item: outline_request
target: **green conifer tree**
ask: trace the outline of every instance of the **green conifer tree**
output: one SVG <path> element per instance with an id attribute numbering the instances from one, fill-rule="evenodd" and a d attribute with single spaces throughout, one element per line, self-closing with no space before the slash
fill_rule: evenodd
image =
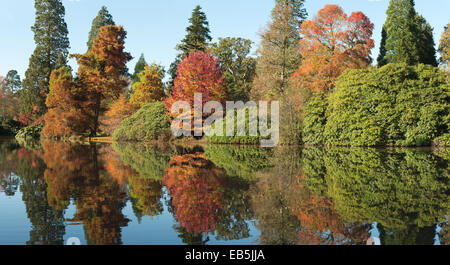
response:
<path id="1" fill-rule="evenodd" d="M 405 63 L 409 65 L 413 65 L 421 63 L 437 66 L 435 44 L 433 38 L 433 29 L 425 19 L 416 12 L 414 0 L 391 0 L 387 12 L 387 18 L 383 28 L 386 34 L 382 41 L 380 49 L 380 56 L 378 60 L 379 67 L 389 63 Z"/>
<path id="2" fill-rule="evenodd" d="M 60 0 L 35 0 L 35 7 L 36 11 L 35 24 L 31 28 L 34 33 L 34 38 L 36 47 L 29 61 L 29 67 L 25 74 L 25 78 L 23 82 L 23 89 L 20 94 L 21 104 L 21 113 L 30 113 L 33 109 L 38 110 L 39 114 L 46 113 L 45 99 L 49 89 L 49 81 L 50 75 L 53 70 L 58 69 L 66 64 L 69 46 L 68 31 L 64 18 L 65 14 L 65 8 Z"/>
<path id="3" fill-rule="evenodd" d="M 180 52 L 173 63 L 171 65 L 169 71 L 170 76 L 171 74 L 171 79 L 169 87 L 173 86 L 173 83 L 176 77 L 176 73 L 178 65 L 183 59 L 187 55 L 193 50 L 205 51 L 208 49 L 209 43 L 212 39 L 210 35 L 209 23 L 207 20 L 206 14 L 202 11 L 199 5 L 194 8 L 192 12 L 192 16 L 189 20 L 190 25 L 186 29 L 187 34 L 180 44 L 175 47 Z"/>
<path id="4" fill-rule="evenodd" d="M 145 59 L 144 54 L 141 54 L 141 55 L 138 61 L 135 66 L 133 77 L 132 76 L 133 83 L 139 82 L 140 81 L 139 74 L 144 70 L 146 65 L 148 65 Z"/>
<path id="5" fill-rule="evenodd" d="M 104 5 L 102 7 L 98 13 L 98 15 L 93 19 L 91 30 L 89 34 L 89 38 L 87 44 L 89 50 L 91 48 L 93 44 L 93 40 L 96 38 L 101 27 L 109 25 L 115 25 L 115 23 L 112 16 Z"/>

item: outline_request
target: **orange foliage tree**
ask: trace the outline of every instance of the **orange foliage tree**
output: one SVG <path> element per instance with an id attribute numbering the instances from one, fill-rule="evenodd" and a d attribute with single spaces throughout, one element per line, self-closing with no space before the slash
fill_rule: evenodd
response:
<path id="1" fill-rule="evenodd" d="M 177 76 L 174 82 L 174 85 L 169 96 L 165 101 L 165 106 L 171 116 L 174 118 L 178 116 L 178 114 L 171 114 L 171 109 L 174 103 L 178 101 L 186 101 L 192 108 L 194 105 L 194 93 L 202 93 L 202 106 L 209 101 L 213 101 L 224 102 L 227 98 L 227 92 L 223 76 L 223 72 L 219 64 L 218 59 L 208 52 L 207 53 L 200 51 L 192 51 L 179 65 L 177 71 Z M 194 117 L 194 108 L 191 109 L 191 117 Z"/>
<path id="2" fill-rule="evenodd" d="M 46 105 L 49 111 L 44 115 L 45 125 L 43 132 L 46 137 L 60 137 L 69 136 L 76 132 L 82 132 L 84 128 L 83 127 L 84 121 L 82 112 L 79 111 L 81 102 L 78 97 L 79 92 L 74 82 L 70 71 L 67 67 L 63 67 L 58 70 L 53 71 L 50 78 L 50 91 L 46 100 Z"/>
<path id="3" fill-rule="evenodd" d="M 136 107 L 139 108 L 147 104 L 163 100 L 165 95 L 164 90 L 163 80 L 164 76 L 164 71 L 162 67 L 153 63 L 152 65 L 146 65 L 143 70 L 138 76 L 140 81 L 134 83 L 132 87 L 133 92 L 130 97 L 130 103 Z"/>
<path id="4" fill-rule="evenodd" d="M 333 88 L 336 78 L 340 76 L 345 69 L 356 69 L 368 67 L 372 61 L 370 56 L 371 50 L 374 46 L 374 41 L 371 37 L 373 32 L 374 26 L 370 21 L 368 17 L 361 12 L 354 12 L 349 16 L 337 5 L 327 5 L 321 9 L 313 20 L 309 20 L 302 22 L 301 31 L 304 37 L 300 40 L 299 45 L 300 51 L 303 59 L 300 67 L 293 75 L 294 79 L 308 86 L 310 90 L 314 92 L 323 91 L 328 91 Z"/>
<path id="5" fill-rule="evenodd" d="M 125 119 L 133 115 L 137 110 L 135 106 L 130 103 L 125 94 L 121 94 L 118 99 L 113 102 L 109 108 L 101 118 L 100 121 L 101 124 L 100 129 L 110 135 L 116 130 L 120 127 L 121 122 Z"/>
<path id="6" fill-rule="evenodd" d="M 124 51 L 124 45 L 126 36 L 126 32 L 122 26 L 104 26 L 99 30 L 99 34 L 94 40 L 93 46 L 86 54 L 82 55 L 76 54 L 71 56 L 76 57 L 79 65 L 78 74 L 80 84 L 85 94 L 86 99 L 83 108 L 89 118 L 85 121 L 88 125 L 90 135 L 95 136 L 99 128 L 99 118 L 103 111 L 102 106 L 103 100 L 118 98 L 120 94 L 128 84 L 128 78 L 125 77 L 124 69 L 126 69 L 126 63 L 132 58 L 130 54 Z"/>
<path id="7" fill-rule="evenodd" d="M 225 174 L 222 170 L 218 168 L 202 154 L 189 154 L 181 156 L 174 156 L 170 162 L 163 181 L 163 185 L 166 185 L 171 195 L 176 220 L 186 229 L 188 233 L 206 233 L 214 230 L 221 210 L 224 194 L 224 188 L 221 182 L 221 178 Z"/>

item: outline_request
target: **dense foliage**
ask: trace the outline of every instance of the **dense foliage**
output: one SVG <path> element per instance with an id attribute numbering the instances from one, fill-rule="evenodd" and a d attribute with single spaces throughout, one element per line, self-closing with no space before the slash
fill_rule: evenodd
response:
<path id="1" fill-rule="evenodd" d="M 354 12 L 349 16 L 344 12 L 342 8 L 336 5 L 326 5 L 323 9 L 319 10 L 317 16 L 312 20 L 308 20 L 302 23 L 301 32 L 303 36 L 299 43 L 299 48 L 303 58 L 301 65 L 293 75 L 293 78 L 306 85 L 310 90 L 315 92 L 332 90 L 335 81 L 345 69 L 354 69 L 367 68 L 372 61 L 370 56 L 371 50 L 374 46 L 374 41 L 371 37 L 374 26 L 368 17 L 361 12 Z"/>
<path id="2" fill-rule="evenodd" d="M 166 110 L 162 102 L 157 102 L 146 105 L 130 117 L 122 121 L 120 128 L 115 131 L 113 135 L 114 140 L 119 141 L 150 141 L 157 140 L 160 135 L 170 129 L 170 123 L 169 118 L 166 113 Z"/>
<path id="3" fill-rule="evenodd" d="M 212 53 L 217 57 L 224 72 L 224 77 L 229 94 L 229 100 L 234 101 L 241 101 L 246 102 L 249 100 L 251 87 L 256 71 L 257 60 L 250 56 L 252 46 L 252 42 L 249 40 L 241 38 L 229 38 L 219 38 L 219 42 L 212 45 Z"/>
<path id="4" fill-rule="evenodd" d="M 251 107 L 247 109 L 234 110 L 227 113 L 224 118 L 216 121 L 209 127 L 205 128 L 205 132 L 208 134 L 207 139 L 209 143 L 254 145 L 260 144 L 261 140 L 269 138 L 263 136 L 266 132 L 261 131 L 260 122 L 263 122 L 262 118 L 258 119 L 257 115 L 253 115 L 252 113 L 258 113 L 258 107 Z M 234 120 L 233 131 L 233 136 L 227 135 L 227 120 Z M 257 128 L 256 135 L 251 135 L 251 128 Z M 221 123 L 223 125 L 222 129 L 219 127 Z M 270 127 L 270 122 L 268 122 L 268 127 Z"/>
<path id="5" fill-rule="evenodd" d="M 356 70 L 348 71 L 341 76 L 337 82 L 335 89 L 327 98 L 327 104 L 323 100 L 323 95 L 319 94 L 309 103 L 304 125 L 304 138 L 306 143 L 315 144 L 363 146 L 377 146 L 381 145 L 398 146 L 423 146 L 430 145 L 433 139 L 449 131 L 450 121 L 449 112 L 449 101 L 450 89 L 444 72 L 434 67 L 425 65 L 411 66 L 400 64 L 391 64 L 384 67 L 367 70 Z"/>
<path id="6" fill-rule="evenodd" d="M 165 96 L 163 80 L 164 76 L 164 71 L 162 67 L 155 64 L 146 65 L 142 71 L 138 75 L 138 81 L 135 81 L 132 86 L 132 93 L 130 96 L 130 103 L 134 106 L 138 108 L 151 103 L 163 100 Z"/>
<path id="7" fill-rule="evenodd" d="M 64 18 L 65 14 L 65 9 L 61 0 L 35 0 L 35 6 L 36 12 L 35 23 L 32 29 L 34 36 L 36 47 L 29 61 L 29 66 L 25 74 L 25 78 L 23 81 L 23 89 L 20 93 L 21 103 L 21 113 L 25 115 L 32 112 L 36 107 L 40 116 L 44 114 L 46 110 L 45 102 L 47 93 L 49 92 L 49 80 L 52 71 L 58 69 L 66 64 L 69 46 L 68 31 Z"/>

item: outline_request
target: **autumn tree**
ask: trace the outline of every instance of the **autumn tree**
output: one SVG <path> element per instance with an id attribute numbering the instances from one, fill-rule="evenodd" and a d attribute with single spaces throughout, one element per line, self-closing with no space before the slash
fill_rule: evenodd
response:
<path id="1" fill-rule="evenodd" d="M 175 80 L 175 84 L 169 96 L 165 101 L 165 106 L 169 113 L 174 103 L 178 101 L 185 101 L 193 107 L 194 105 L 194 93 L 202 93 L 202 106 L 209 101 L 213 101 L 224 102 L 227 98 L 227 91 L 225 87 L 225 82 L 223 76 L 223 72 L 219 64 L 219 60 L 208 52 L 194 51 L 190 53 L 190 55 L 183 60 L 179 66 L 177 72 L 177 76 Z M 191 114 L 194 115 L 193 111 Z"/>
<path id="2" fill-rule="evenodd" d="M 450 67 L 450 22 L 445 28 L 445 30 L 441 38 L 439 48 L 440 56 L 441 54 L 440 62 L 448 67 Z"/>
<path id="3" fill-rule="evenodd" d="M 117 100 L 114 101 L 109 108 L 100 119 L 101 127 L 100 125 L 100 130 L 110 135 L 116 130 L 120 127 L 122 121 L 131 116 L 137 111 L 136 107 L 130 103 L 126 95 L 122 93 Z"/>
<path id="4" fill-rule="evenodd" d="M 236 101 L 242 101 L 246 102 L 249 100 L 250 92 L 256 69 L 256 59 L 250 56 L 252 45 L 252 41 L 241 38 L 232 38 L 229 37 L 225 38 L 219 38 L 219 42 L 212 45 L 211 52 L 217 57 L 224 72 L 224 77 L 229 94 L 229 100 Z"/>
<path id="5" fill-rule="evenodd" d="M 169 74 L 171 75 L 170 86 L 171 87 L 173 86 L 177 75 L 177 70 L 178 66 L 188 54 L 192 51 L 202 51 L 206 52 L 209 45 L 209 42 L 213 39 L 210 35 L 209 23 L 207 20 L 206 14 L 204 13 L 199 5 L 197 5 L 192 12 L 192 15 L 189 19 L 189 25 L 186 29 L 186 35 L 184 39 L 175 47 L 179 52 L 174 62 L 170 65 Z"/>
<path id="6" fill-rule="evenodd" d="M 114 25 L 115 25 L 115 23 L 112 16 L 104 5 L 103 5 L 97 15 L 92 22 L 91 31 L 90 29 L 88 41 L 87 43 L 88 49 L 91 49 L 93 45 L 94 40 L 98 35 L 100 30 L 103 26 Z"/>
<path id="7" fill-rule="evenodd" d="M 124 51 L 124 45 L 126 36 L 126 32 L 122 26 L 105 26 L 100 29 L 98 36 L 94 40 L 92 48 L 84 55 L 75 54 L 79 67 L 78 72 L 79 84 L 85 94 L 86 100 L 83 110 L 89 118 L 86 121 L 88 127 L 88 131 L 91 136 L 95 136 L 100 128 L 99 117 L 104 111 L 102 104 L 104 100 L 118 98 L 123 89 L 128 85 L 128 78 L 123 76 L 123 71 L 127 62 L 132 58 L 130 54 Z"/>
<path id="8" fill-rule="evenodd" d="M 299 42 L 300 52 L 303 56 L 302 64 L 294 74 L 293 78 L 298 80 L 309 87 L 310 91 L 328 91 L 332 90 L 336 79 L 347 69 L 356 69 L 368 67 L 372 61 L 370 56 L 371 50 L 374 46 L 374 41 L 371 37 L 374 26 L 366 16 L 361 12 L 355 12 L 348 16 L 338 5 L 327 5 L 322 9 L 318 13 L 314 19 L 305 21 L 301 27 L 304 38 Z"/>
<path id="9" fill-rule="evenodd" d="M 295 72 L 299 66 L 301 61 L 301 55 L 298 48 L 298 43 L 300 39 L 300 27 L 302 23 L 307 16 L 307 12 L 304 8 L 304 0 L 276 0 L 276 5 L 271 14 L 271 21 L 266 28 L 261 34 L 262 41 L 259 50 L 260 56 L 258 60 L 258 64 L 252 92 L 252 97 L 256 99 L 270 98 L 271 99 L 279 99 L 281 95 L 289 85 L 291 74 Z"/>
<path id="10" fill-rule="evenodd" d="M 49 91 L 49 81 L 52 71 L 58 69 L 66 64 L 69 46 L 68 31 L 64 18 L 65 14 L 65 9 L 61 0 L 35 0 L 36 17 L 34 26 L 31 28 L 34 34 L 34 39 L 36 47 L 29 61 L 29 66 L 25 74 L 25 78 L 23 82 L 23 89 L 20 94 L 22 114 L 31 113 L 33 108 L 37 108 L 39 115 L 45 114 L 46 110 L 45 102 L 47 94 Z"/>
<path id="11" fill-rule="evenodd" d="M 78 132 L 83 132 L 84 117 L 85 118 L 80 110 L 82 102 L 78 95 L 79 95 L 80 91 L 77 87 L 74 81 L 70 70 L 66 67 L 63 67 L 53 72 L 50 79 L 50 91 L 47 98 L 46 103 L 48 110 L 44 117 L 45 121 L 45 126 L 43 132 L 46 137 L 66 137 Z"/>
<path id="12" fill-rule="evenodd" d="M 138 81 L 133 84 L 132 89 L 132 93 L 130 97 L 130 103 L 136 107 L 139 108 L 147 104 L 152 103 L 158 101 L 162 101 L 165 96 L 163 80 L 164 76 L 164 69 L 160 66 L 156 64 L 152 64 L 145 66 L 143 71 L 138 74 Z"/>
<path id="13" fill-rule="evenodd" d="M 378 59 L 378 65 L 382 66 L 388 63 L 405 63 L 409 65 L 413 65 L 422 63 L 437 66 L 435 44 L 433 38 L 433 30 L 425 18 L 416 12 L 414 0 L 391 0 L 387 12 L 387 18 L 383 28 L 385 34 L 380 47 L 380 56 Z"/>

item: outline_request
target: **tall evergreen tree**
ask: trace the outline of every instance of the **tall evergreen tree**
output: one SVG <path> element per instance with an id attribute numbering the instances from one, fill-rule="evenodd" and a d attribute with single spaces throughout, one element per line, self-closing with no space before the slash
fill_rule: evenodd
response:
<path id="1" fill-rule="evenodd" d="M 389 63 L 406 63 L 410 65 L 421 63 L 437 66 L 435 44 L 433 38 L 433 29 L 425 19 L 416 12 L 414 0 L 391 0 L 387 12 L 387 18 L 383 28 L 385 31 L 386 36 L 383 38 L 380 49 L 380 56 L 378 60 L 379 67 Z"/>
<path id="2" fill-rule="evenodd" d="M 91 30 L 89 34 L 89 38 L 87 43 L 88 49 L 92 49 L 91 48 L 93 44 L 93 40 L 98 36 L 98 33 L 101 27 L 109 25 L 115 25 L 115 23 L 112 16 L 104 5 L 102 7 L 98 13 L 98 15 L 93 19 Z"/>
<path id="3" fill-rule="evenodd" d="M 192 16 L 189 20 L 190 25 L 186 29 L 187 34 L 180 44 L 175 47 L 180 52 L 170 67 L 169 72 L 171 76 L 171 80 L 169 86 L 172 87 L 175 79 L 178 66 L 184 58 L 186 56 L 193 50 L 206 51 L 212 38 L 210 35 L 209 23 L 207 20 L 206 14 L 202 11 L 200 5 L 196 6 L 192 12 Z"/>
<path id="4" fill-rule="evenodd" d="M 145 66 L 147 66 L 148 65 L 145 59 L 144 54 L 141 54 L 141 55 L 138 61 L 135 66 L 134 73 L 132 77 L 133 83 L 139 82 L 140 80 L 139 75 L 143 70 L 144 72 Z"/>
<path id="5" fill-rule="evenodd" d="M 261 34 L 262 39 L 261 46 L 259 50 L 260 55 L 256 72 L 256 77 L 254 83 L 253 97 L 260 98 L 277 98 L 284 92 L 289 84 L 290 77 L 299 67 L 301 60 L 301 55 L 299 51 L 300 29 L 301 25 L 308 15 L 304 7 L 304 0 L 276 0 L 276 5 L 272 12 L 272 20 L 267 27 Z"/>
<path id="6" fill-rule="evenodd" d="M 386 47 L 386 40 L 387 36 L 386 31 L 383 26 L 382 31 L 382 37 L 380 47 L 380 51 L 379 55 L 377 59 L 378 66 L 380 66 L 380 67 L 385 65 L 389 63 L 387 62 L 386 57 L 386 52 L 387 54 Z"/>
<path id="7" fill-rule="evenodd" d="M 21 109 L 22 113 L 29 113 L 34 109 L 38 109 L 39 115 L 46 112 L 45 99 L 49 89 L 49 83 L 50 75 L 52 71 L 66 65 L 69 46 L 68 31 L 64 18 L 65 14 L 65 8 L 60 0 L 36 0 L 35 3 L 36 14 L 35 23 L 31 28 L 34 33 L 34 38 L 36 45 L 34 52 L 31 57 L 29 63 L 29 67 L 25 74 L 25 78 L 23 82 L 23 89 L 20 94 L 21 100 Z"/>

